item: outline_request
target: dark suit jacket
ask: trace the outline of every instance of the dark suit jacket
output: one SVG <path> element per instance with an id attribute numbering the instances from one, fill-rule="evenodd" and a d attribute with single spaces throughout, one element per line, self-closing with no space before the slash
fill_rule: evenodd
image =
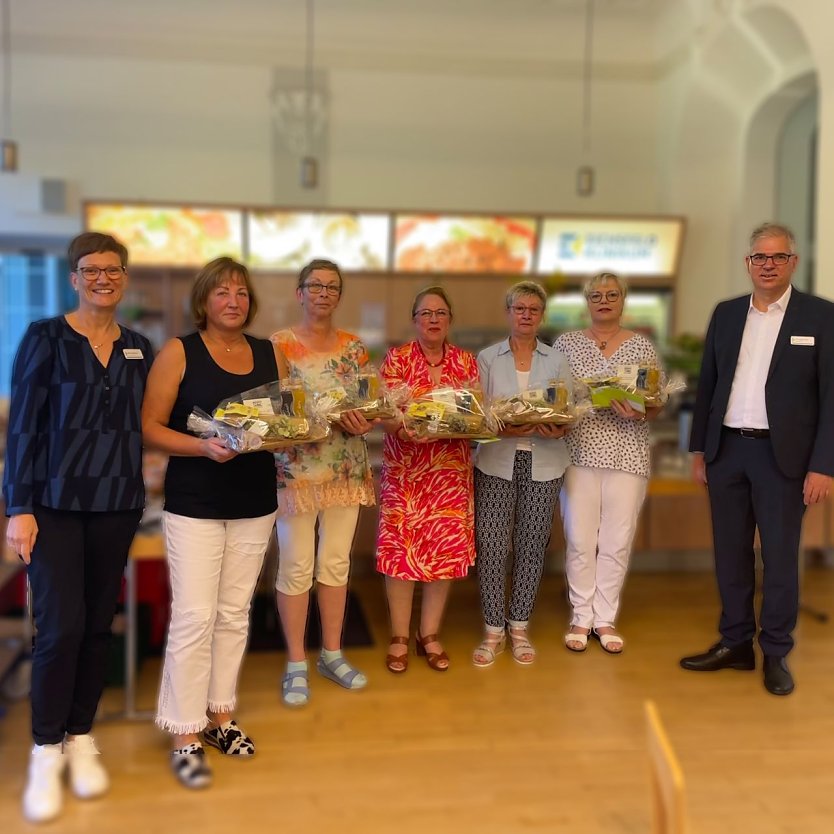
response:
<path id="1" fill-rule="evenodd" d="M 776 341 L 765 387 L 765 398 L 772 445 L 778 467 L 788 478 L 800 478 L 810 471 L 834 476 L 834 303 L 799 291 L 794 288 Z M 690 451 L 704 452 L 706 463 L 712 462 L 720 452 L 721 430 L 734 377 L 750 300 L 750 294 L 719 303 L 713 313 L 707 333 L 690 438 Z M 815 340 L 812 346 L 791 344 L 791 336 L 810 336 Z"/>

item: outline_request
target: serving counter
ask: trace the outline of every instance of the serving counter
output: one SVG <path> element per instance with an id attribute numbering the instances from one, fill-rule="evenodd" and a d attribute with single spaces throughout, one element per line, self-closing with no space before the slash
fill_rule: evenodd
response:
<path id="1" fill-rule="evenodd" d="M 643 552 L 712 551 L 711 517 L 706 489 L 685 477 L 671 477 L 666 475 L 653 477 L 649 483 L 647 495 L 638 524 L 634 547 L 636 559 Z M 803 523 L 802 547 L 808 550 L 834 548 L 834 498 L 808 508 Z M 377 507 L 362 509 L 354 549 L 356 570 L 364 570 L 367 563 L 374 556 L 377 516 Z M 558 564 L 564 551 L 564 540 L 561 521 L 557 506 L 547 556 L 547 565 Z"/>

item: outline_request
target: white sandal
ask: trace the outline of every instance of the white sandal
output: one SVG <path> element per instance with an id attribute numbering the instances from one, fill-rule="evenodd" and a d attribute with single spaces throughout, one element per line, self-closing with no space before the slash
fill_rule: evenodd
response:
<path id="1" fill-rule="evenodd" d="M 484 668 L 494 664 L 497 656 L 505 650 L 506 642 L 506 633 L 503 629 L 499 632 L 486 631 L 483 640 L 473 652 L 472 659 L 473 665 L 479 668 Z"/>
<path id="2" fill-rule="evenodd" d="M 565 647 L 572 652 L 580 653 L 586 651 L 589 634 L 585 633 L 577 632 L 569 632 L 564 635 Z M 580 648 L 576 648 L 570 645 L 568 645 L 573 642 L 580 644 Z"/>
<path id="3" fill-rule="evenodd" d="M 536 655 L 536 651 L 530 642 L 528 636 L 528 630 L 526 625 L 515 625 L 509 624 L 507 630 L 511 644 L 511 652 L 514 660 L 521 665 L 529 665 L 535 662 Z"/>
<path id="4" fill-rule="evenodd" d="M 624 649 L 625 642 L 622 636 L 617 633 L 607 634 L 600 634 L 595 628 L 593 632 L 596 638 L 599 640 L 603 650 L 610 654 L 621 654 Z M 608 648 L 613 643 L 619 644 L 620 648 L 616 649 Z"/>

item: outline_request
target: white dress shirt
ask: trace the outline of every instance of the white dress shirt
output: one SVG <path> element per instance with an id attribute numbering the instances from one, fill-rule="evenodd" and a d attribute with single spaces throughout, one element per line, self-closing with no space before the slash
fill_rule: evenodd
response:
<path id="1" fill-rule="evenodd" d="M 791 286 L 763 312 L 755 307 L 751 296 L 735 373 L 723 424 L 729 427 L 763 429 L 769 429 L 765 397 L 765 385 L 775 345 L 791 295 Z"/>

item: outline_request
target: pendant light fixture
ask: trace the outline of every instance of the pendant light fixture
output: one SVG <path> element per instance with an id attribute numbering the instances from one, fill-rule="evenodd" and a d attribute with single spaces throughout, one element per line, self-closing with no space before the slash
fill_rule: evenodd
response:
<path id="1" fill-rule="evenodd" d="M 2 15 L 2 35 L 0 41 L 0 52 L 2 56 L 2 105 L 0 105 L 0 114 L 3 118 L 0 122 L 0 172 L 16 172 L 18 168 L 18 151 L 17 144 L 11 138 L 11 101 L 12 79 L 11 38 L 11 12 L 10 8 L 11 0 L 0 0 Z"/>
<path id="2" fill-rule="evenodd" d="M 311 189 L 318 187 L 318 161 L 312 152 L 313 136 L 313 113 L 314 79 L 314 0 L 306 0 L 306 51 L 305 70 L 304 155 L 301 161 L 300 174 L 300 180 L 302 188 Z"/>
<path id="3" fill-rule="evenodd" d="M 583 76 L 582 89 L 583 93 L 582 148 L 583 163 L 578 167 L 576 177 L 576 192 L 578 196 L 587 197 L 593 195 L 595 188 L 595 171 L 589 160 L 591 151 L 592 87 L 593 33 L 594 23 L 594 0 L 585 0 L 585 38 L 583 64 Z"/>

